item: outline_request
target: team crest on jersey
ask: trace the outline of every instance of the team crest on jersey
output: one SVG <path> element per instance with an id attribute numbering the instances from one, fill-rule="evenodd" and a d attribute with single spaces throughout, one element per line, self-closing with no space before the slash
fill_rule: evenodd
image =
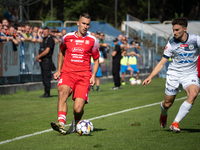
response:
<path id="1" fill-rule="evenodd" d="M 194 45 L 189 45 L 189 49 L 192 50 L 194 49 Z"/>
<path id="2" fill-rule="evenodd" d="M 73 39 L 70 39 L 71 42 L 73 42 Z"/>
<path id="3" fill-rule="evenodd" d="M 89 40 L 87 40 L 86 39 L 85 44 L 89 44 Z"/>

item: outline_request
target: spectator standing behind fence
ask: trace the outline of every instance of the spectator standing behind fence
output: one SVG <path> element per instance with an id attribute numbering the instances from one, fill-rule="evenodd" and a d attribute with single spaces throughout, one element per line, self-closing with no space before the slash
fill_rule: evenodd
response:
<path id="1" fill-rule="evenodd" d="M 5 17 L 2 21 L 2 25 L 7 26 L 8 28 L 9 23 L 7 19 Z"/>
<path id="2" fill-rule="evenodd" d="M 107 58 L 107 51 L 109 51 L 109 48 L 110 44 L 106 43 L 105 42 L 105 34 L 101 32 L 100 35 L 99 39 L 100 41 L 100 49 L 99 47 L 100 51 L 102 51 L 104 59 L 105 58 Z"/>
<path id="3" fill-rule="evenodd" d="M 9 29 L 9 33 L 8 34 L 10 41 L 11 41 L 16 45 L 20 44 L 19 43 L 16 38 L 16 35 L 14 33 L 15 28 L 11 26 Z M 13 47 L 15 51 L 17 50 L 16 46 Z"/>
<path id="4" fill-rule="evenodd" d="M 50 80 L 51 82 L 51 74 L 52 58 L 54 47 L 55 44 L 53 39 L 52 36 L 49 35 L 49 28 L 47 27 L 45 27 L 43 31 L 44 37 L 43 41 L 40 46 L 40 50 L 38 52 L 36 59 L 40 64 L 41 70 L 42 79 L 44 87 L 44 91 L 45 93 L 41 96 L 39 97 L 43 98 L 47 98 L 50 97 L 50 93 L 51 85 Z"/>
<path id="5" fill-rule="evenodd" d="M 114 83 L 114 87 L 111 89 L 115 90 L 120 89 L 121 84 L 120 81 L 120 68 L 121 52 L 121 48 L 119 44 L 118 43 L 118 39 L 116 38 L 114 38 L 113 42 L 115 46 L 114 45 L 114 49 L 112 53 L 111 54 L 113 58 L 112 65 L 112 71 Z"/>
<path id="6" fill-rule="evenodd" d="M 136 79 L 138 80 L 139 78 L 139 69 L 137 67 L 137 60 L 140 56 L 140 55 L 135 53 L 135 52 L 132 51 L 130 54 L 128 61 L 130 65 L 133 70 L 134 73 L 137 73 Z"/>
<path id="7" fill-rule="evenodd" d="M 139 54 L 139 51 L 137 50 L 141 49 L 140 43 L 136 40 L 138 40 L 138 38 L 139 37 L 135 36 L 133 41 L 131 41 L 130 45 L 131 43 L 131 48 L 134 48 L 135 53 Z"/>
<path id="8" fill-rule="evenodd" d="M 24 30 L 25 28 L 25 33 L 24 34 L 26 35 L 27 39 L 25 40 L 29 41 L 32 41 L 32 38 L 29 32 L 30 32 L 30 30 L 31 26 L 29 24 L 25 24 Z"/>

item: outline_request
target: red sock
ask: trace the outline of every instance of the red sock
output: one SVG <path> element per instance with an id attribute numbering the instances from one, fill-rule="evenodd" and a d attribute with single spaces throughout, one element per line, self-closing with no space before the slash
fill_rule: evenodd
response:
<path id="1" fill-rule="evenodd" d="M 66 117 L 67 113 L 63 111 L 59 111 L 58 114 L 58 120 L 59 122 L 64 124 L 65 126 L 66 121 Z"/>

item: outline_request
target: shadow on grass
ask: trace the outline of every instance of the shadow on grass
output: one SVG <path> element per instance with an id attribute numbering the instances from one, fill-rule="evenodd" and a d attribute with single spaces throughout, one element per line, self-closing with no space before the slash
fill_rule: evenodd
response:
<path id="1" fill-rule="evenodd" d="M 58 95 L 52 95 L 49 97 L 53 98 L 51 97 L 57 97 L 58 99 Z"/>
<path id="2" fill-rule="evenodd" d="M 200 132 L 200 129 L 190 129 L 184 128 L 186 129 L 181 129 L 181 131 L 194 132 Z"/>
<path id="3" fill-rule="evenodd" d="M 190 133 L 200 132 L 200 129 L 189 129 L 185 128 L 184 130 L 184 128 L 180 128 L 181 132 L 192 132 Z M 172 130 L 169 129 L 167 130 L 164 131 L 170 132 L 174 132 Z"/>
<path id="4" fill-rule="evenodd" d="M 98 132 L 103 131 L 108 129 L 95 128 L 94 128 L 93 132 Z"/>

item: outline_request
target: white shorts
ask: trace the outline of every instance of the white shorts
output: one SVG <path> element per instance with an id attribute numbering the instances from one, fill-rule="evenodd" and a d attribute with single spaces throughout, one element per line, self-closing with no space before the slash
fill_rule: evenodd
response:
<path id="1" fill-rule="evenodd" d="M 170 75 L 168 74 L 166 78 L 165 90 L 165 94 L 170 96 L 175 95 L 178 93 L 179 88 L 180 84 L 181 84 L 184 90 L 190 85 L 197 85 L 199 88 L 199 79 L 196 74 L 186 75 L 182 75 L 178 76 Z"/>

